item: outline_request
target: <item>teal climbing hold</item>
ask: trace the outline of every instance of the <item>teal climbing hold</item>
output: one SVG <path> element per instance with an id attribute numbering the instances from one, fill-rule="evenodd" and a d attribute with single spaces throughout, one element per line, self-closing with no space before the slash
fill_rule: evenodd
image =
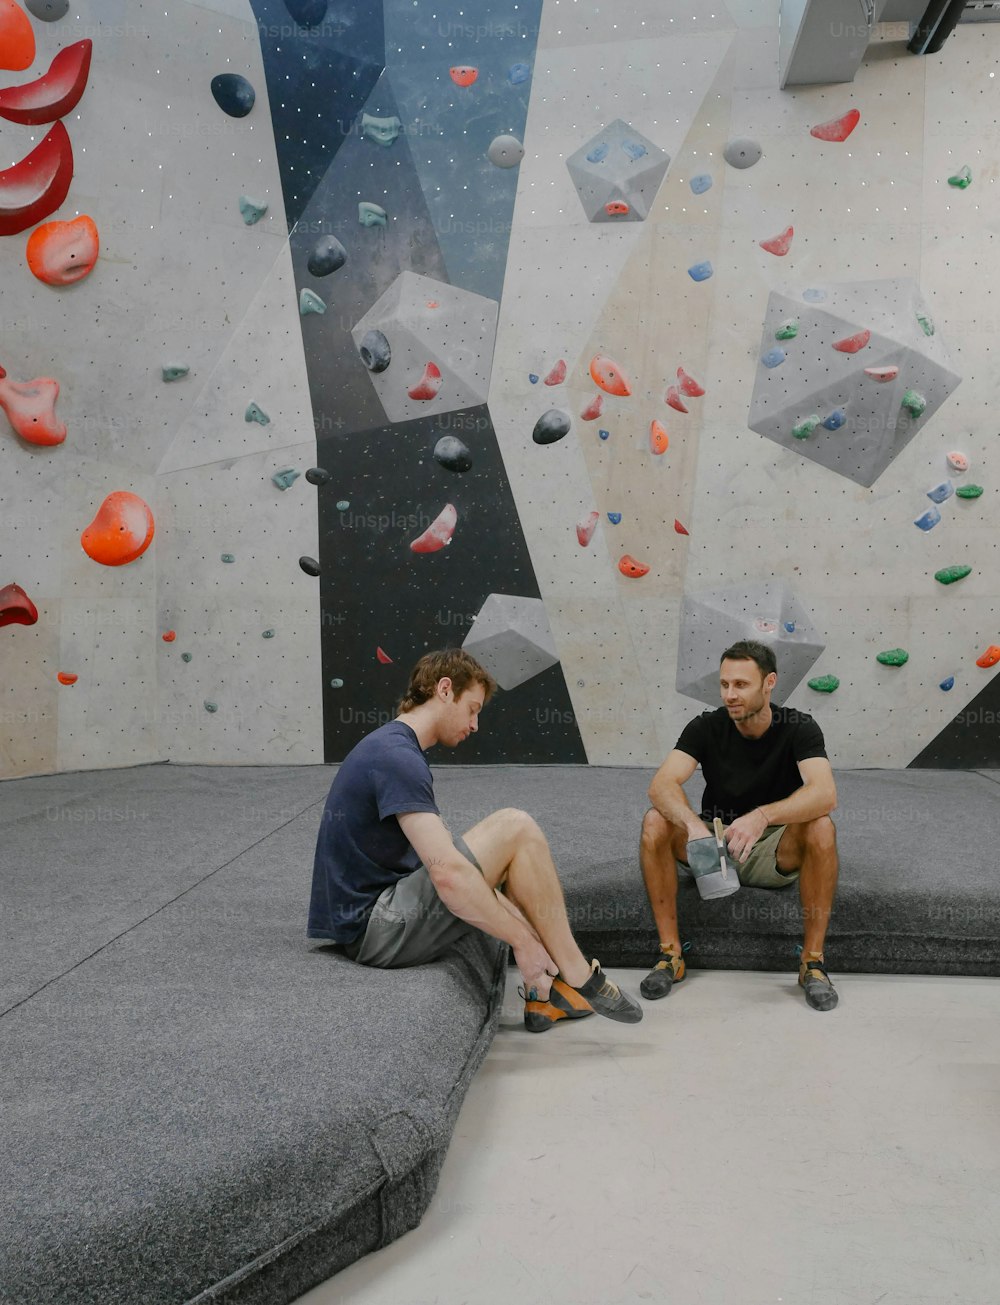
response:
<path id="1" fill-rule="evenodd" d="M 380 226 L 385 227 L 387 223 L 387 214 L 385 209 L 373 202 L 361 201 L 358 206 L 359 223 L 366 227 Z"/>
<path id="2" fill-rule="evenodd" d="M 324 314 L 326 310 L 326 304 L 319 295 L 309 288 L 303 288 L 300 293 L 299 302 L 300 315 L 304 316 L 310 313 Z"/>
<path id="3" fill-rule="evenodd" d="M 218 711 L 218 705 L 214 702 L 205 699 L 204 706 L 207 712 L 214 713 Z"/>
<path id="4" fill-rule="evenodd" d="M 338 689 L 343 687 L 344 683 L 343 679 L 335 678 L 330 680 L 330 686 L 333 688 Z"/>
<path id="5" fill-rule="evenodd" d="M 186 663 L 190 663 L 193 655 L 189 652 L 185 652 L 181 654 L 181 659 Z"/>
<path id="6" fill-rule="evenodd" d="M 840 684 L 839 678 L 831 674 L 811 679 L 807 682 L 809 687 L 815 691 L 828 694 L 836 691 Z"/>
<path id="7" fill-rule="evenodd" d="M 270 639 L 275 637 L 275 629 L 265 629 L 262 633 L 262 638 Z"/>
<path id="8" fill-rule="evenodd" d="M 189 366 L 181 364 L 170 364 L 162 366 L 162 377 L 165 382 L 172 382 L 181 379 L 189 374 Z"/>
<path id="9" fill-rule="evenodd" d="M 932 319 L 925 314 L 917 314 L 917 320 L 921 327 L 925 335 L 929 337 L 934 335 L 935 331 L 935 327 Z"/>
<path id="10" fill-rule="evenodd" d="M 221 556 L 221 561 L 224 563 L 235 563 L 235 555 L 228 553 L 223 553 Z"/>
<path id="11" fill-rule="evenodd" d="M 247 423 L 256 422 L 264 427 L 269 424 L 271 419 L 267 413 L 255 402 L 251 402 L 245 410 L 245 420 Z"/>
<path id="12" fill-rule="evenodd" d="M 239 208 L 245 224 L 249 226 L 256 224 L 265 214 L 269 208 L 267 202 L 255 200 L 244 194 L 239 197 Z"/>
<path id="13" fill-rule="evenodd" d="M 337 510 L 342 512 L 348 510 L 350 506 L 350 502 L 347 500 L 339 500 L 335 505 Z"/>
<path id="14" fill-rule="evenodd" d="M 820 423 L 820 417 L 816 414 L 811 414 L 794 425 L 792 429 L 792 434 L 794 438 L 802 440 L 810 437 Z"/>
<path id="15" fill-rule="evenodd" d="M 902 667 L 909 659 L 909 655 L 903 648 L 896 648 L 881 652 L 876 655 L 876 660 L 881 664 L 893 667 Z"/>
<path id="16" fill-rule="evenodd" d="M 972 182 L 972 174 L 969 166 L 965 164 L 958 173 L 948 178 L 948 183 L 950 186 L 964 190 L 970 186 Z"/>
<path id="17" fill-rule="evenodd" d="M 915 390 L 909 389 L 904 394 L 900 404 L 915 418 L 919 417 L 925 410 L 927 400 Z"/>
<path id="18" fill-rule="evenodd" d="M 799 324 L 797 320 L 789 319 L 782 324 L 775 332 L 775 338 L 782 341 L 796 338 L 799 330 Z"/>
<path id="19" fill-rule="evenodd" d="M 272 474 L 272 481 L 280 490 L 287 490 L 301 474 L 296 468 L 286 468 Z"/>
<path id="20" fill-rule="evenodd" d="M 934 573 L 935 580 L 945 585 L 950 585 L 968 576 L 972 572 L 972 567 L 968 565 L 954 565 L 940 569 Z"/>
<path id="21" fill-rule="evenodd" d="M 363 138 L 370 140 L 383 147 L 390 147 L 398 136 L 402 125 L 400 120 L 397 116 L 385 117 L 378 117 L 363 113 L 361 133 Z"/>
<path id="22" fill-rule="evenodd" d="M 975 484 L 968 484 L 957 488 L 956 493 L 957 496 L 964 499 L 974 499 L 980 497 L 984 491 L 983 487 Z"/>

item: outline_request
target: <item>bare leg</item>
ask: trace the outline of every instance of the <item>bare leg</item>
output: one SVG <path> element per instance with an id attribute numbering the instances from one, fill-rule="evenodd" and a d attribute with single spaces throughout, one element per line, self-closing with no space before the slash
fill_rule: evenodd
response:
<path id="1" fill-rule="evenodd" d="M 685 857 L 688 831 L 667 821 L 657 809 L 650 808 L 643 819 L 640 847 L 640 862 L 647 894 L 655 921 L 661 946 L 671 947 L 677 956 L 682 955 L 677 916 L 677 860 Z"/>
<path id="2" fill-rule="evenodd" d="M 787 827 L 778 844 L 776 860 L 779 871 L 799 870 L 799 887 L 804 919 L 803 953 L 822 957 L 826 934 L 838 880 L 838 862 L 835 827 L 828 815 L 814 820 Z"/>

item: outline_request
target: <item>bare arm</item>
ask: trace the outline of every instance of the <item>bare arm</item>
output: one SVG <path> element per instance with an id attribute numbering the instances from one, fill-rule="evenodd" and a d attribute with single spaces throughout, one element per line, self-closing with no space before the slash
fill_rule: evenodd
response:
<path id="1" fill-rule="evenodd" d="M 831 766 L 827 758 L 810 758 L 797 763 L 803 782 L 801 787 L 782 800 L 759 807 L 739 817 L 727 828 L 727 843 L 734 856 L 741 862 L 746 859 L 753 845 L 769 825 L 782 825 L 804 823 L 830 813 L 837 806 L 837 792 Z"/>
<path id="2" fill-rule="evenodd" d="M 696 759 L 677 749 L 673 749 L 652 779 L 648 792 L 648 797 L 653 806 L 671 823 L 687 830 L 689 840 L 708 837 L 711 833 L 691 807 L 681 786 L 693 775 L 698 763 Z"/>

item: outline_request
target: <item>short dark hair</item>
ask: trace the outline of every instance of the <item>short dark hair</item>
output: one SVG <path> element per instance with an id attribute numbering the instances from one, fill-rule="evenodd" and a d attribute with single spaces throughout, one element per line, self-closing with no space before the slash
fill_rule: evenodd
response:
<path id="1" fill-rule="evenodd" d="M 753 640 L 742 640 L 733 644 L 722 653 L 720 664 L 727 659 L 734 660 L 752 660 L 757 664 L 763 676 L 772 673 L 777 673 L 777 665 L 775 656 L 772 648 L 761 642 Z"/>
<path id="2" fill-rule="evenodd" d="M 485 668 L 470 655 L 461 649 L 446 649 L 428 653 L 421 657 L 411 672 L 409 687 L 397 707 L 397 715 L 411 710 L 432 698 L 439 680 L 446 677 L 451 679 L 456 698 L 460 698 L 470 684 L 479 683 L 484 689 L 484 702 L 488 702 L 497 687 L 495 680 Z"/>

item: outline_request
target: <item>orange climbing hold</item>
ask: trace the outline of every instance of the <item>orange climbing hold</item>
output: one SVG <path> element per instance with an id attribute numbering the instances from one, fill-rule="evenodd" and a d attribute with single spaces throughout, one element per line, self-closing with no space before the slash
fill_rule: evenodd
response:
<path id="1" fill-rule="evenodd" d="M 472 85 L 478 79 L 478 68 L 471 66 L 455 66 L 450 68 L 450 77 L 457 86 L 465 88 Z"/>
<path id="2" fill-rule="evenodd" d="M 0 626 L 15 624 L 32 625 L 38 621 L 38 610 L 25 591 L 14 582 L 0 589 Z"/>
<path id="3" fill-rule="evenodd" d="M 976 664 L 978 667 L 988 668 L 993 666 L 1000 662 L 1000 645 L 990 645 L 981 656 L 977 659 Z"/>
<path id="4" fill-rule="evenodd" d="M 37 279 L 52 286 L 69 285 L 81 280 L 93 270 L 99 255 L 99 234 L 94 220 L 85 214 L 70 221 L 53 221 L 37 227 L 26 243 L 26 257 L 30 270 Z"/>
<path id="5" fill-rule="evenodd" d="M 853 354 L 859 351 L 869 343 L 871 336 L 871 332 L 868 328 L 833 343 L 834 349 L 844 353 Z"/>
<path id="6" fill-rule="evenodd" d="M 176 638 L 176 632 L 173 630 L 169 630 L 162 635 L 162 641 L 169 643 L 174 642 Z"/>
<path id="7" fill-rule="evenodd" d="M 689 409 L 684 404 L 679 395 L 679 391 L 677 386 L 672 385 L 668 387 L 665 398 L 665 402 L 674 409 L 685 414 L 689 413 Z"/>
<path id="8" fill-rule="evenodd" d="M 417 553 L 429 553 L 441 550 L 451 542 L 457 521 L 457 511 L 454 505 L 447 503 L 437 517 L 421 535 L 410 543 L 410 550 Z"/>
<path id="9" fill-rule="evenodd" d="M 650 448 L 653 454 L 658 455 L 665 453 L 669 445 L 669 438 L 666 430 L 660 422 L 655 419 L 651 422 L 649 436 Z"/>
<path id="10" fill-rule="evenodd" d="M 46 218 L 62 204 L 68 194 L 74 167 L 72 147 L 67 130 L 61 121 L 57 121 L 39 144 L 28 154 L 12 166 L 0 173 L 0 235 L 18 234 Z"/>
<path id="11" fill-rule="evenodd" d="M 567 365 L 565 360 L 560 359 L 545 378 L 543 383 L 548 386 L 555 386 L 563 383 L 565 379 L 567 371 Z"/>
<path id="12" fill-rule="evenodd" d="M 378 645 L 376 649 L 376 654 L 378 661 L 382 664 L 393 664 L 393 659 Z"/>
<path id="13" fill-rule="evenodd" d="M 675 519 L 674 522 L 674 529 L 675 533 L 685 536 L 689 536 L 689 532 L 687 529 L 679 520 Z"/>
<path id="14" fill-rule="evenodd" d="M 439 367 L 434 362 L 428 362 L 425 367 L 424 373 L 420 381 L 408 390 L 409 397 L 414 400 L 431 400 L 437 395 L 441 384 L 441 373 Z"/>
<path id="15" fill-rule="evenodd" d="M 758 242 L 761 248 L 770 253 L 777 256 L 785 256 L 790 249 L 795 229 L 790 225 L 780 234 L 772 238 Z"/>
<path id="16" fill-rule="evenodd" d="M 601 414 L 603 407 L 603 395 L 598 393 L 581 413 L 581 418 L 586 421 L 596 420 Z"/>
<path id="17" fill-rule="evenodd" d="M 81 535 L 81 543 L 84 550 L 93 560 L 108 566 L 121 566 L 134 561 L 146 551 L 154 535 L 154 520 L 150 508 L 139 496 L 127 491 L 115 491 L 107 496 L 94 519 Z"/>
<path id="18" fill-rule="evenodd" d="M 630 210 L 629 205 L 623 201 L 610 201 L 605 206 L 605 211 L 610 216 L 623 216 L 628 214 Z"/>
<path id="19" fill-rule="evenodd" d="M 76 683 L 79 677 L 74 673 L 58 672 L 57 674 L 57 678 L 60 683 L 64 685 L 72 685 Z"/>
<path id="20" fill-rule="evenodd" d="M 681 393 L 688 397 L 702 397 L 705 393 L 704 388 L 693 378 L 686 373 L 682 367 L 678 367 L 677 372 L 678 385 Z"/>
<path id="21" fill-rule="evenodd" d="M 24 382 L 16 382 L 8 378 L 5 370 L 0 366 L 0 404 L 16 433 L 28 442 L 42 446 L 52 446 L 62 443 L 66 436 L 66 426 L 55 416 L 55 404 L 59 394 L 59 383 L 51 378 L 38 378 Z"/>
<path id="22" fill-rule="evenodd" d="M 28 68 L 35 58 L 36 49 L 34 33 L 30 22 L 22 7 L 13 0 L 0 0 L 0 68 L 15 71 L 22 71 Z"/>
<path id="23" fill-rule="evenodd" d="M 592 538 L 599 520 L 599 514 L 596 510 L 591 512 L 579 520 L 576 525 L 576 530 L 578 541 L 582 547 L 588 546 Z"/>
<path id="24" fill-rule="evenodd" d="M 899 370 L 898 366 L 891 365 L 882 367 L 868 367 L 864 369 L 865 374 L 877 381 L 881 383 L 892 381 L 898 376 Z"/>
<path id="25" fill-rule="evenodd" d="M 631 396 L 631 390 L 627 379 L 618 364 L 604 355 L 598 354 L 592 360 L 590 366 L 590 374 L 595 384 L 607 393 L 617 396 Z"/>
<path id="26" fill-rule="evenodd" d="M 620 559 L 618 565 L 619 571 L 625 576 L 631 578 L 638 578 L 647 574 L 650 569 L 648 565 L 638 562 L 630 554 L 625 554 Z"/>
<path id="27" fill-rule="evenodd" d="M 841 117 L 810 128 L 810 134 L 815 138 L 827 141 L 842 142 L 848 138 L 860 121 L 860 112 L 856 109 L 851 109 Z"/>
<path id="28" fill-rule="evenodd" d="M 53 59 L 48 71 L 42 77 L 30 82 L 0 90 L 0 117 L 22 124 L 37 125 L 52 122 L 63 118 L 75 108 L 85 89 L 91 61 L 92 40 L 84 39 L 61 49 Z"/>

